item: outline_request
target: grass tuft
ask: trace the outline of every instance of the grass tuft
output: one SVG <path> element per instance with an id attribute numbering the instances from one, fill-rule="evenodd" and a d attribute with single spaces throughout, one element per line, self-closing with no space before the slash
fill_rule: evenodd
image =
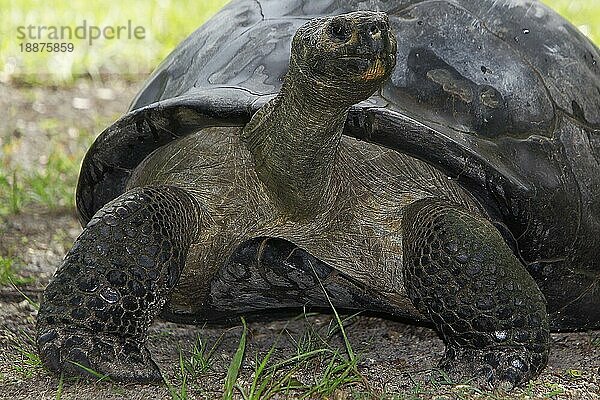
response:
<path id="1" fill-rule="evenodd" d="M 76 185 L 79 168 L 79 164 L 78 160 L 64 155 L 56 150 L 49 155 L 47 163 L 40 168 L 25 176 L 24 183 L 28 189 L 25 198 L 28 202 L 41 204 L 51 210 L 55 210 L 67 207 L 74 208 L 74 189 Z"/>
<path id="2" fill-rule="evenodd" d="M 11 285 L 15 286 L 20 285 L 24 285 L 33 282 L 35 279 L 31 277 L 23 277 L 18 274 L 18 270 L 20 265 L 17 259 L 10 257 L 0 256 L 0 287 L 3 286 Z"/>
<path id="3" fill-rule="evenodd" d="M 545 399 L 555 398 L 560 395 L 564 394 L 565 390 L 564 389 L 560 384 L 556 383 L 546 383 L 545 386 L 550 390 L 542 395 Z"/>
<path id="4" fill-rule="evenodd" d="M 57 147 L 50 154 L 46 162 L 37 168 L 29 169 L 25 172 L 17 167 L 5 175 L 0 169 L 0 216 L 20 213 L 23 208 L 30 205 L 38 205 L 53 211 L 66 208 L 75 208 L 74 193 L 79 172 L 79 157 L 67 156 L 62 154 Z"/>
<path id="5" fill-rule="evenodd" d="M 308 328 L 297 341 L 289 334 L 291 341 L 296 344 L 296 354 L 280 361 L 275 361 L 276 346 L 279 339 L 288 328 L 282 330 L 269 350 L 261 359 L 256 355 L 252 382 L 249 388 L 237 387 L 245 400 L 269 399 L 281 396 L 300 399 L 327 398 L 343 388 L 359 383 L 368 388 L 368 383 L 360 373 L 357 367 L 359 360 L 352 347 L 345 330 L 344 322 L 350 320 L 353 316 L 343 320 L 338 313 L 325 290 L 321 284 L 334 314 L 335 330 L 328 326 L 326 338 L 322 337 L 312 324 L 308 324 Z M 343 351 L 333 347 L 328 343 L 335 332 L 340 332 L 344 345 Z M 312 371 L 313 379 L 309 382 L 301 382 L 296 377 L 300 371 Z"/>
<path id="6" fill-rule="evenodd" d="M 13 340 L 12 348 L 19 354 L 14 357 L 13 369 L 25 379 L 31 378 L 39 370 L 43 368 L 42 361 L 37 353 L 34 339 L 25 332 L 21 332 L 21 334 L 17 339 Z"/>
<path id="7" fill-rule="evenodd" d="M 181 382 L 179 388 L 175 388 L 168 380 L 165 380 L 166 384 L 171 396 L 172 400 L 187 400 L 188 396 L 187 383 L 187 375 L 182 351 L 180 348 L 179 353 L 179 365 L 181 377 Z"/>
<path id="8" fill-rule="evenodd" d="M 195 380 L 199 377 L 207 373 L 212 368 L 214 355 L 216 350 L 220 344 L 223 337 L 223 334 L 209 348 L 207 341 L 203 339 L 200 335 L 198 335 L 195 342 L 192 347 L 189 358 L 183 360 L 184 372 L 190 375 L 191 379 Z"/>
<path id="9" fill-rule="evenodd" d="M 3 175 L 0 169 L 0 215 L 5 214 L 16 214 L 20 212 L 22 207 L 24 194 L 23 190 L 19 182 L 17 170 L 14 170 L 7 175 Z"/>

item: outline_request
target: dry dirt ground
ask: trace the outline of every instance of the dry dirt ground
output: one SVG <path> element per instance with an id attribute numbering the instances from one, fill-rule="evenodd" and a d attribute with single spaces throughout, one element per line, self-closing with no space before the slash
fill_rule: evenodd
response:
<path id="1" fill-rule="evenodd" d="M 109 382 L 92 383 L 59 378 L 39 366 L 31 339 L 34 335 L 36 305 L 45 286 L 80 230 L 73 210 L 67 207 L 49 210 L 47 206 L 31 203 L 18 213 L 0 217 L 0 256 L 18 260 L 18 276 L 31 278 L 31 282 L 15 286 L 7 285 L 0 287 L 0 399 L 120 399 L 221 398 L 227 370 L 238 346 L 242 330 L 241 325 L 226 327 L 196 327 L 156 321 L 150 331 L 149 348 L 168 381 L 177 393 L 172 393 L 166 385 L 121 385 Z M 357 369 L 362 377 L 360 381 L 335 388 L 335 376 L 324 384 L 332 389 L 329 399 L 360 398 L 437 398 L 441 399 L 518 398 L 600 399 L 600 332 L 568 333 L 553 334 L 549 365 L 539 378 L 525 387 L 506 394 L 481 391 L 466 384 L 451 384 L 440 379 L 434 368 L 443 348 L 442 342 L 431 329 L 376 317 L 360 315 L 349 319 L 345 330 L 359 360 Z M 68 88 L 34 88 L 0 85 L 0 146 L 4 169 L 16 163 L 35 165 L 46 157 L 50 143 L 61 142 L 63 151 L 77 153 L 79 146 L 89 143 L 76 130 L 96 131 L 123 112 L 140 83 L 113 81 L 98 83 L 83 81 Z M 327 334 L 335 324 L 332 314 L 321 314 L 249 322 L 246 354 L 237 383 L 246 391 L 250 388 L 256 364 L 274 345 L 274 359 L 281 360 L 296 355 L 301 345 L 308 343 L 318 347 L 342 348 L 338 333 L 329 338 Z M 195 375 L 180 370 L 180 357 L 187 361 L 199 336 L 209 347 L 218 342 L 207 370 Z M 325 381 L 326 366 L 317 360 L 284 367 L 297 382 L 310 385 Z M 50 130 L 40 126 L 39 122 L 50 118 L 58 120 Z M 295 398 L 299 392 L 277 398 Z M 187 392 L 181 393 L 183 375 Z M 235 391 L 233 396 L 241 398 L 240 391 Z"/>

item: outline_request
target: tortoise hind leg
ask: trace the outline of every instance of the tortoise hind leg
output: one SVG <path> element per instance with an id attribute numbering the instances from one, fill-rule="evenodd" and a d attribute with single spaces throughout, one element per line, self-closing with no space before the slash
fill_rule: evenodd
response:
<path id="1" fill-rule="evenodd" d="M 446 351 L 440 366 L 457 379 L 475 378 L 481 383 L 511 388 L 537 376 L 547 363 L 549 344 L 549 327 L 545 299 L 533 279 L 503 240 L 498 231 L 487 221 L 459 208 L 431 200 L 422 200 L 407 208 L 403 222 L 405 282 L 409 296 L 417 308 L 431 319 L 446 345 Z"/>
<path id="2" fill-rule="evenodd" d="M 189 247 L 198 227 L 200 213 L 194 199 L 184 190 L 169 186 L 149 186 L 131 190 L 104 206 L 92 219 L 76 241 L 45 291 L 44 300 L 39 311 L 37 327 L 37 343 L 42 360 L 49 369 L 73 375 L 86 375 L 87 368 L 117 380 L 144 382 L 163 380 L 145 345 L 148 326 L 163 305 L 168 294 L 177 282 Z"/>
<path id="3" fill-rule="evenodd" d="M 210 285 L 210 304 L 217 309 L 243 313 L 276 308 L 290 308 L 306 306 L 329 307 L 331 301 L 334 306 L 342 308 L 372 309 L 377 301 L 376 297 L 371 298 L 369 290 L 310 254 L 289 241 L 276 238 L 260 237 L 244 243 L 223 268 L 219 270 Z"/>
<path id="4" fill-rule="evenodd" d="M 383 296 L 325 263 L 291 242 L 280 238 L 258 237 L 242 243 L 224 266 L 220 268 L 210 282 L 210 289 L 202 310 L 190 319 L 181 314 L 167 311 L 167 318 L 177 321 L 185 321 L 227 320 L 242 314 L 246 315 L 274 309 L 285 310 L 308 306 L 328 308 L 332 305 L 337 308 L 347 309 L 373 310 L 394 313 L 398 311 L 397 307 Z"/>

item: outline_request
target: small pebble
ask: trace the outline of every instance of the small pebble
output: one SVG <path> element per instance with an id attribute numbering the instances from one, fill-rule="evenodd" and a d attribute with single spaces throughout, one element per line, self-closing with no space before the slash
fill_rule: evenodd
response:
<path id="1" fill-rule="evenodd" d="M 86 98 L 74 97 L 72 101 L 72 107 L 76 109 L 80 109 L 82 110 L 89 109 L 91 105 L 91 103 L 90 99 Z"/>

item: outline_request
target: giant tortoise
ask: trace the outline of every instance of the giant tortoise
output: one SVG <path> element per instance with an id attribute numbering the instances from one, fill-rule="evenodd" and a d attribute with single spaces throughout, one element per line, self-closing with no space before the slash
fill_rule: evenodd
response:
<path id="1" fill-rule="evenodd" d="M 196 323 L 235 316 L 305 306 L 341 308 L 371 310 L 433 324 L 447 346 L 439 366 L 455 377 L 472 377 L 485 384 L 514 387 L 538 375 L 547 363 L 550 330 L 594 328 L 600 326 L 600 93 L 599 50 L 570 24 L 538 1 L 446 0 L 433 1 L 235 0 L 181 43 L 151 76 L 126 114 L 103 132 L 89 150 L 82 164 L 76 199 L 83 230 L 47 288 L 38 318 L 38 348 L 47 367 L 73 375 L 90 368 L 118 380 L 146 382 L 162 378 L 145 345 L 148 327 L 157 314 L 174 321 Z"/>

